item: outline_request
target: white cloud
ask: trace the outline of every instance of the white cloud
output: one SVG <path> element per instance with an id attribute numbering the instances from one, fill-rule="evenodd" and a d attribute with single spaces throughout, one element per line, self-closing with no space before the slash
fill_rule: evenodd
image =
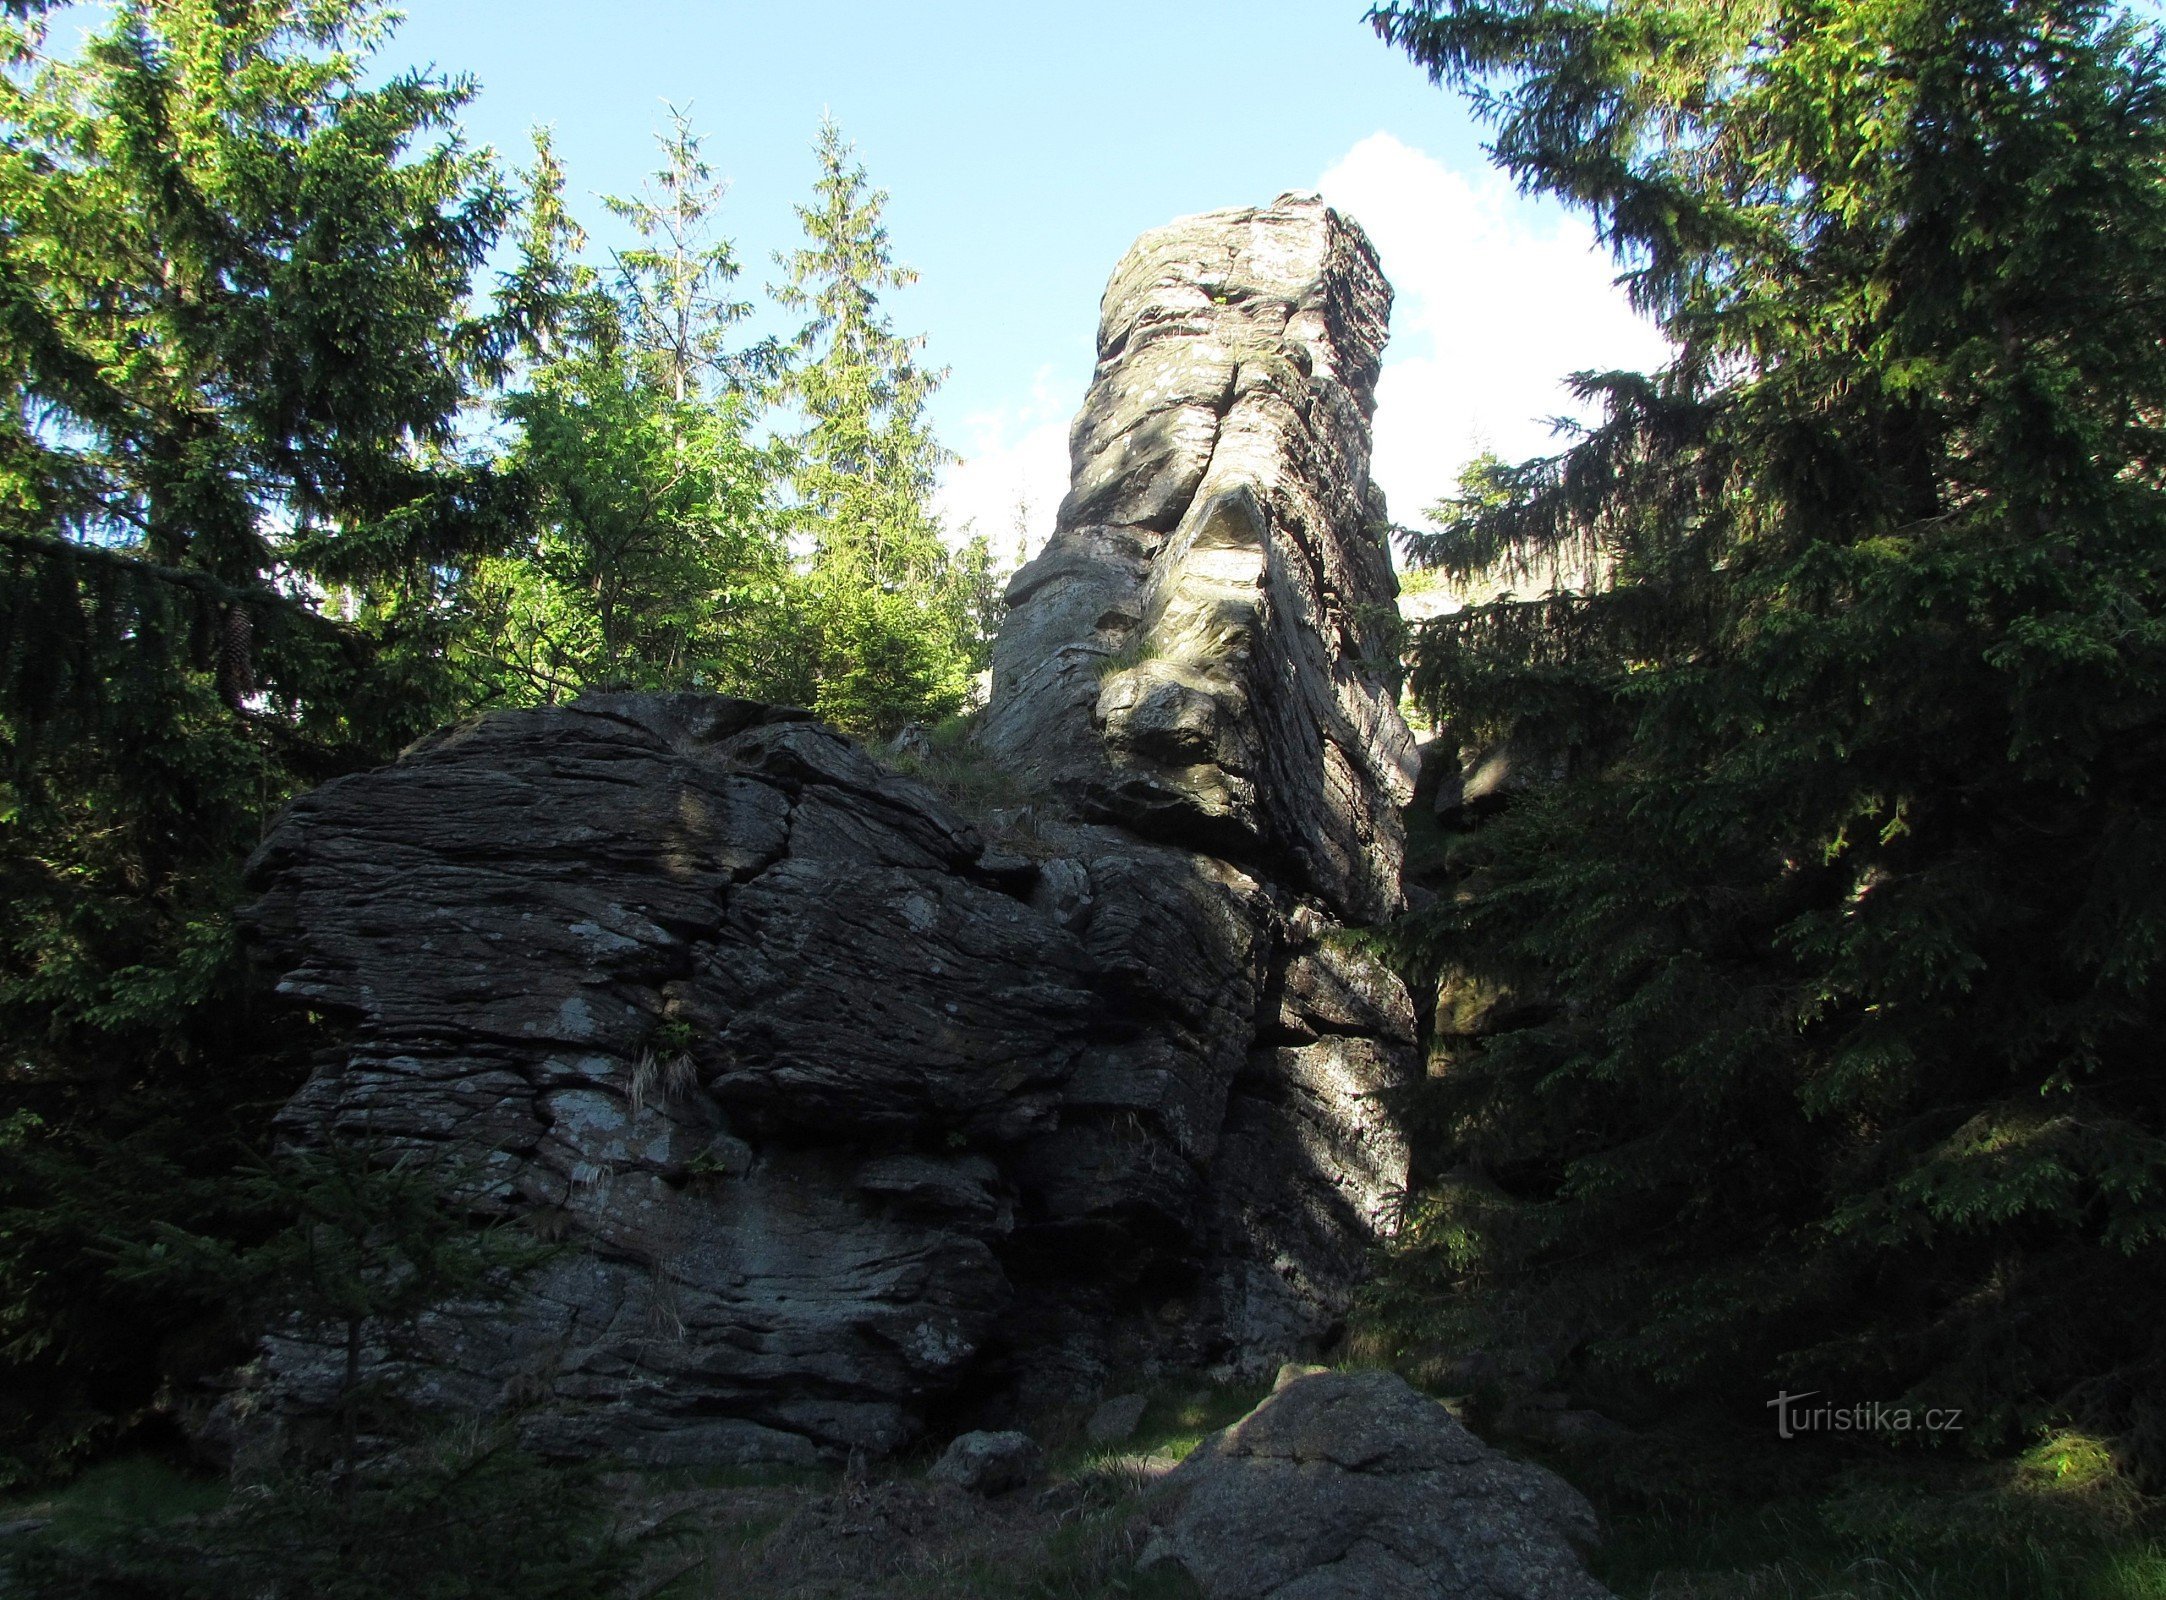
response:
<path id="1" fill-rule="evenodd" d="M 1002 562 L 1015 559 L 1019 520 L 1027 552 L 1034 554 L 1048 538 L 1069 478 L 1068 415 L 1083 386 L 1059 383 L 1051 366 L 1039 368 L 1029 399 L 967 417 L 964 425 L 969 437 L 958 450 L 963 459 L 944 472 L 936 504 L 951 537 L 958 540 L 972 531 L 987 536 Z"/>
<path id="2" fill-rule="evenodd" d="M 1382 131 L 1358 143 L 1318 181 L 1323 195 L 1367 230 L 1397 295 L 1379 388 L 1373 469 L 1397 520 L 1410 522 L 1453 487 L 1462 465 L 1484 447 L 1515 460 L 1557 448 L 1546 419 L 1576 409 L 1562 381 L 1573 370 L 1649 367 L 1663 360 L 1665 345 L 1650 323 L 1632 313 L 1614 279 L 1617 269 L 1583 217 L 1520 196 L 1505 178 L 1486 167 L 1471 179 Z"/>

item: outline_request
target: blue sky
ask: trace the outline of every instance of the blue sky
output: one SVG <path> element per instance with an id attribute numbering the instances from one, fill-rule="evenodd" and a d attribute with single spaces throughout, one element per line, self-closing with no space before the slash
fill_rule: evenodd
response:
<path id="1" fill-rule="evenodd" d="M 809 145 L 823 109 L 837 117 L 890 202 L 897 250 L 923 277 L 895 306 L 898 323 L 930 334 L 934 358 L 954 369 L 942 413 L 948 424 L 1028 391 L 1041 364 L 1087 376 L 1097 298 L 1110 268 L 1139 231 L 1181 214 L 1268 199 L 1285 188 L 1306 187 L 1361 138 L 1384 127 L 1455 163 L 1479 164 L 1476 135 L 1458 105 L 1362 25 L 1363 6 L 1342 0 L 1225 4 L 1204 0 L 1070 4 L 911 3 L 741 4 L 726 0 L 619 0 L 611 4 L 411 0 L 391 55 L 474 73 L 482 86 L 468 119 L 475 137 L 516 152 L 534 122 L 552 123 L 575 190 L 628 190 L 653 163 L 652 131 L 667 101 L 690 107 L 718 170 L 733 181 L 724 223 L 753 267 L 793 240 L 792 203 L 803 198 L 814 172 Z"/>
<path id="2" fill-rule="evenodd" d="M 521 163 L 533 124 L 553 124 L 577 209 L 602 250 L 617 238 L 594 194 L 632 192 L 656 161 L 652 136 L 669 102 L 690 108 L 715 168 L 733 185 L 721 216 L 755 288 L 775 275 L 772 254 L 798 241 L 792 205 L 806 197 L 815 171 L 810 144 L 823 110 L 835 115 L 889 201 L 895 251 L 922 279 L 891 304 L 898 329 L 927 335 L 929 360 L 951 370 L 933 413 L 943 440 L 966 458 L 947 484 L 950 516 L 1004 535 L 1021 496 L 1042 538 L 1065 477 L 1065 428 L 1090 378 L 1097 302 L 1107 275 L 1137 233 L 1181 215 L 1318 186 L 1368 226 L 1400 295 L 1380 393 L 1377 474 L 1403 520 L 1444 490 L 1477 443 L 1519 455 L 1544 447 L 1538 417 L 1563 407 L 1556 380 L 1575 366 L 1645 363 L 1660 349 L 1624 312 L 1584 223 L 1520 199 L 1488 168 L 1467 110 L 1364 25 L 1362 0 L 1098 0 L 1090 5 L 841 0 L 796 6 L 723 0 L 408 0 L 384 65 L 428 64 L 480 81 L 466 121 L 472 138 Z"/>

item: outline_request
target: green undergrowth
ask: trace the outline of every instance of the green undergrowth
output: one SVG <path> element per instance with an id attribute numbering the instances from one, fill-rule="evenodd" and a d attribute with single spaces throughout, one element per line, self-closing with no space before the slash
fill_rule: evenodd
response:
<path id="1" fill-rule="evenodd" d="M 212 1513 L 226 1504 L 230 1493 L 227 1481 L 185 1471 L 164 1459 L 148 1455 L 131 1455 L 95 1465 L 64 1486 L 0 1501 L 0 1526 L 36 1522 L 52 1534 L 67 1539 L 94 1539 L 116 1530 L 161 1526 L 181 1518 Z"/>
<path id="2" fill-rule="evenodd" d="M 932 788 L 974 822 L 985 823 L 991 814 L 1029 805 L 1041 797 L 1038 792 L 983 751 L 974 741 L 975 718 L 955 715 L 927 729 L 926 749 L 883 752 L 882 758 L 891 768 Z"/>
<path id="3" fill-rule="evenodd" d="M 1695 1445 L 1683 1436 L 1617 1443 L 1549 1459 L 1601 1507 L 1608 1536 L 1593 1568 L 1625 1600 L 2166 1600 L 2166 1514 L 2121 1474 L 2100 1442 L 2060 1433 L 2013 1460 L 1992 1462 L 1827 1457 L 1768 1462 L 1767 1453 L 1796 1450 L 1796 1441 L 1733 1454 L 1702 1440 L 1694 1467 L 1661 1470 Z"/>
<path id="4" fill-rule="evenodd" d="M 2166 1545 L 2154 1538 L 2104 1544 L 2010 1533 L 1960 1544 L 1914 1544 L 1911 1521 L 1918 1504 L 1897 1495 L 1880 1508 L 1885 1521 L 1861 1523 L 1814 1502 L 1780 1503 L 1705 1519 L 1639 1513 L 1617 1518 L 1594 1570 L 1625 1600 L 2029 1600 L 2155 1600 L 2166 1595 Z"/>
<path id="5" fill-rule="evenodd" d="M 899 1571 L 836 1584 L 834 1594 L 880 1593 L 884 1600 L 954 1596 L 982 1600 L 1187 1600 L 1199 1591 L 1178 1570 L 1137 1571 L 1144 1533 L 1134 1515 L 1152 1478 L 1258 1402 L 1262 1385 L 1216 1386 L 1190 1381 L 1134 1386 L 1149 1402 L 1135 1435 L 1112 1446 L 1090 1442 L 1087 1405 L 1036 1418 L 1027 1425 L 1047 1450 L 1048 1472 L 1041 1487 L 987 1507 L 984 1519 L 939 1533 Z M 883 1489 L 919 1488 L 938 1451 L 931 1442 L 918 1457 L 868 1469 L 717 1466 L 607 1473 L 526 1463 L 503 1486 L 518 1496 L 592 1516 L 586 1490 L 550 1488 L 559 1479 L 593 1485 L 617 1511 L 602 1516 L 645 1551 L 632 1573 L 597 1562 L 594 1600 L 636 1592 L 656 1600 L 798 1596 L 828 1589 L 800 1587 L 793 1554 L 806 1537 L 806 1510 L 879 1499 Z M 301 1537 L 255 1489 L 236 1497 L 226 1482 L 140 1455 L 99 1465 L 60 1489 L 0 1503 L 0 1524 L 34 1524 L 12 1535 L 15 1586 L 35 1600 L 66 1594 L 195 1598 L 216 1588 L 225 1567 L 281 1597 L 301 1594 L 322 1575 L 302 1561 L 271 1571 L 255 1549 L 259 1536 Z M 510 1596 L 506 1575 L 465 1546 L 417 1555 L 428 1573 L 399 1572 L 418 1595 Z M 432 1523 L 434 1505 L 387 1503 L 350 1531 L 377 1552 L 409 1546 L 397 1528 Z M 373 1594 L 367 1575 L 347 1573 L 340 1595 Z M 506 1507 L 491 1493 L 475 1503 L 486 1523 Z M 330 1503 L 315 1509 L 333 1523 L 353 1517 Z M 1046 1492 L 1058 1498 L 1057 1510 L 1040 1509 Z M 569 1593 L 544 1583 L 542 1594 Z"/>
<path id="6" fill-rule="evenodd" d="M 1186 1458 L 1205 1438 L 1251 1411 L 1267 1391 L 1267 1385 L 1186 1383 L 1137 1383 L 1125 1391 L 1145 1394 L 1147 1406 L 1133 1436 L 1110 1446 L 1092 1443 L 1086 1432 L 1091 1407 L 1077 1407 L 1034 1420 L 1032 1430 L 1046 1449 L 1049 1482 L 1083 1487 L 1089 1495 L 1081 1510 L 1052 1534 L 1039 1559 L 1026 1563 L 987 1564 L 956 1575 L 950 1588 L 933 1591 L 984 1600 L 1187 1600 L 1202 1593 L 1185 1573 L 1173 1568 L 1135 1569 L 1140 1550 L 1134 1516 L 1143 1493 L 1168 1464 Z"/>
<path id="7" fill-rule="evenodd" d="M 1263 1392 L 1261 1385 L 1212 1385 L 1190 1380 L 1128 1387 L 1148 1399 L 1144 1416 L 1130 1439 L 1103 1446 L 1088 1439 L 1089 1405 L 1034 1416 L 1024 1425 L 1046 1452 L 1046 1474 L 1038 1486 L 991 1502 L 958 1523 L 936 1515 L 921 1523 L 925 1479 L 946 1440 L 935 1438 L 902 1460 L 828 1475 L 742 1470 L 675 1471 L 641 1476 L 657 1496 L 701 1490 L 725 1491 L 708 1506 L 705 1548 L 656 1593 L 657 1600 L 790 1600 L 808 1596 L 923 1600 L 1192 1600 L 1201 1591 L 1179 1570 L 1137 1568 L 1148 1533 L 1136 1515 L 1150 1483 L 1209 1434 L 1251 1410 Z M 892 1513 L 916 1531 L 887 1542 L 846 1531 L 851 1522 L 878 1527 Z"/>
<path id="8" fill-rule="evenodd" d="M 1978 1461 L 1814 1451 L 1804 1444 L 1722 1437 L 1704 1426 L 1678 1424 L 1571 1448 L 1543 1448 L 1502 1436 L 1504 1449 L 1541 1460 L 1584 1490 L 1602 1511 L 1607 1540 L 1590 1564 L 1621 1600 L 2166 1600 L 2166 1515 L 2119 1471 L 2103 1443 L 2076 1433 L 2055 1434 L 2014 1460 Z M 983 1600 L 1183 1600 L 1199 1592 L 1179 1571 L 1137 1569 L 1142 1537 L 1134 1514 L 1151 1479 L 1262 1399 L 1264 1385 L 1205 1385 L 1193 1381 L 1134 1386 L 1148 1401 L 1136 1434 L 1112 1447 L 1090 1442 L 1082 1405 L 1031 1421 L 1047 1452 L 1049 1488 L 1068 1491 L 1058 1517 L 998 1526 L 999 1514 L 877 1589 L 886 1598 L 951 1596 Z M 785 1575 L 774 1588 L 753 1575 L 761 1548 L 792 1538 L 793 1512 L 811 1503 L 921 1480 L 936 1452 L 861 1475 L 821 1469 L 718 1467 L 645 1472 L 618 1479 L 634 1526 L 690 1495 L 744 1495 L 698 1542 L 669 1545 L 631 1588 L 660 1600 L 712 1600 L 801 1593 Z M 151 1456 L 105 1462 L 58 1491 L 0 1502 L 0 1524 L 42 1522 L 40 1534 L 80 1548 L 129 1543 L 215 1515 L 230 1503 L 227 1486 Z"/>
<path id="9" fill-rule="evenodd" d="M 1135 1383 L 1127 1388 L 1109 1386 L 1107 1394 L 1142 1393 L 1147 1401 L 1143 1416 L 1131 1438 L 1111 1445 L 1092 1444 L 1087 1435 L 1087 1423 L 1094 1406 L 1080 1406 L 1056 1412 L 1033 1423 L 1032 1430 L 1047 1452 L 1049 1474 L 1057 1480 L 1149 1457 L 1162 1461 L 1183 1459 L 1209 1435 L 1239 1419 L 1255 1407 L 1269 1390 L 1269 1384 L 1210 1384 L 1191 1377 L 1183 1381 Z"/>
<path id="10" fill-rule="evenodd" d="M 604 1487 L 594 1466 L 547 1464 L 518 1448 L 502 1428 L 457 1423 L 430 1430 L 354 1467 L 299 1462 L 232 1490 L 151 1460 L 122 1460 L 97 1467 L 40 1500 L 9 1506 L 7 1519 L 20 1525 L 0 1542 L 0 1592 L 13 1600 L 441 1600 L 608 1600 L 676 1543 L 671 1518 L 633 1518 Z"/>

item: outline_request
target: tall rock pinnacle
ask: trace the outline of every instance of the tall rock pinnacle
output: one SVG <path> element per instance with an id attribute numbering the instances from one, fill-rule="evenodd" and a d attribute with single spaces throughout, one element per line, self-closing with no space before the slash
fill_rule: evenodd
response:
<path id="1" fill-rule="evenodd" d="M 1102 301 L 1097 376 L 1071 434 L 1074 480 L 1047 548 L 1010 583 L 982 743 L 1010 763 L 1056 782 L 1091 815 L 1271 866 L 1354 922 L 1371 921 L 1397 908 L 1403 841 L 1398 812 L 1412 792 L 1413 743 L 1396 710 L 1396 584 L 1388 557 L 1382 499 L 1369 480 L 1370 419 L 1391 294 L 1362 232 L 1314 196 L 1285 195 L 1269 207 L 1205 213 L 1144 234 L 1115 271 Z"/>

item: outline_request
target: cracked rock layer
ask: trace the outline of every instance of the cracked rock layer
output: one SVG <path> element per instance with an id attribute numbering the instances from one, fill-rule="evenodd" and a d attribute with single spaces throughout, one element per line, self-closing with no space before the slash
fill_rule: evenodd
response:
<path id="1" fill-rule="evenodd" d="M 1053 543 L 1011 586 L 981 750 L 1036 798 L 981 825 L 800 712 L 699 694 L 593 694 L 565 707 L 491 713 L 427 739 L 390 767 L 329 783 L 288 810 L 251 863 L 250 935 L 286 999 L 332 1020 L 342 1041 L 281 1115 L 291 1141 L 351 1140 L 486 1178 L 485 1204 L 566 1243 L 506 1306 L 453 1308 L 369 1345 L 368 1365 L 427 1406 L 515 1411 L 536 1446 L 658 1463 L 824 1459 L 897 1450 L 937 1419 L 1095 1393 L 1113 1372 L 1171 1366 L 1263 1371 L 1329 1343 L 1405 1184 L 1406 1153 L 1389 1094 L 1412 1076 L 1413 1012 L 1396 978 L 1343 934 L 1396 908 L 1409 747 L 1374 611 L 1394 589 L 1368 470 L 1368 416 L 1389 293 L 1358 230 L 1311 198 L 1267 207 L 1190 219 L 1140 240 L 1106 291 L 1099 374 L 1075 430 L 1076 476 Z M 321 1329 L 278 1326 L 225 1410 L 249 1428 L 320 1414 L 335 1394 L 343 1354 Z"/>

